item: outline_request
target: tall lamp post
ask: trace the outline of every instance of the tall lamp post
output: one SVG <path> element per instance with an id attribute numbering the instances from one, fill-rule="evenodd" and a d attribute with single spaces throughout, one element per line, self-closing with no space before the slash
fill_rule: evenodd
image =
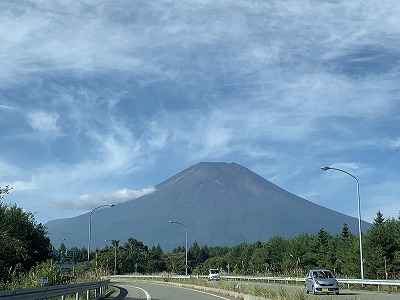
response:
<path id="1" fill-rule="evenodd" d="M 336 168 L 324 166 L 323 167 L 322 165 L 321 170 L 325 171 L 330 170 L 334 170 L 342 172 L 354 178 L 357 184 L 357 188 L 358 206 L 358 224 L 359 238 L 360 258 L 361 278 L 362 279 L 364 279 L 363 263 L 363 259 L 362 240 L 361 219 L 360 197 L 360 193 L 359 182 L 357 178 L 355 176 L 348 172 L 344 170 Z"/>
<path id="2" fill-rule="evenodd" d="M 91 233 L 91 223 L 92 213 L 96 210 L 103 207 L 114 207 L 115 205 L 113 204 L 111 205 L 103 205 L 96 207 L 92 210 L 90 211 L 89 220 L 89 231 L 88 242 L 87 259 L 87 267 L 90 267 L 90 251 Z"/>
<path id="3" fill-rule="evenodd" d="M 174 224 L 172 223 L 178 224 L 184 227 L 185 229 L 185 261 L 185 274 L 187 277 L 188 273 L 188 244 L 187 237 L 188 235 L 187 226 L 179 222 L 171 221 L 168 222 L 172 224 Z"/>
<path id="4" fill-rule="evenodd" d="M 116 275 L 116 271 L 117 261 L 116 257 L 117 257 L 116 253 L 117 247 L 115 243 L 115 246 L 113 242 L 114 250 L 114 275 Z M 114 242 L 111 240 L 106 240 L 108 239 L 104 240 L 107 242 L 107 241 Z"/>

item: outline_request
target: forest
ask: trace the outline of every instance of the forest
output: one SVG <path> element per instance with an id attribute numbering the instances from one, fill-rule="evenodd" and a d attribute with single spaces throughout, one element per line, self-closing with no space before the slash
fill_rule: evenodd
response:
<path id="1" fill-rule="evenodd" d="M 77 281 L 91 276 L 140 273 L 145 274 L 185 274 L 186 250 L 182 245 L 169 252 L 164 252 L 160 245 L 145 245 L 140 241 L 132 237 L 125 241 L 112 240 L 105 248 L 93 250 L 90 254 L 90 264 L 87 266 L 87 249 L 75 247 L 67 249 L 62 241 L 57 250 L 47 236 L 46 229 L 42 224 L 36 222 L 33 214 L 16 205 L 5 205 L 1 199 L 12 189 L 8 186 L 0 188 L 0 264 L 0 289 L 7 289 L 19 287 L 32 287 L 37 285 L 35 277 L 49 278 L 49 284 L 58 284 L 72 280 Z M 203 275 L 207 274 L 209 268 L 219 268 L 223 275 L 244 275 L 304 277 L 307 270 L 315 268 L 331 269 L 340 278 L 360 278 L 360 251 L 358 234 L 350 232 L 347 225 L 343 224 L 341 232 L 333 235 L 321 228 L 314 234 L 301 234 L 292 238 L 286 238 L 282 236 L 275 236 L 266 241 L 256 241 L 252 243 L 243 243 L 232 247 L 199 245 L 196 241 L 187 249 L 188 273 Z M 364 279 L 400 279 L 400 217 L 387 219 L 378 211 L 371 227 L 362 234 Z M 73 266 L 72 270 L 64 266 Z"/>
<path id="2" fill-rule="evenodd" d="M 280 236 L 275 236 L 264 242 L 243 243 L 232 247 L 199 245 L 195 241 L 188 249 L 188 267 L 189 273 L 202 275 L 207 274 L 209 268 L 219 268 L 222 273 L 233 275 L 289 276 L 304 277 L 307 270 L 315 268 L 325 268 L 330 269 L 340 278 L 360 278 L 360 252 L 358 235 L 350 232 L 346 224 L 344 224 L 341 233 L 333 235 L 321 228 L 314 235 L 302 234 L 293 238 L 287 238 Z M 97 267 L 112 275 L 114 271 L 114 261 L 116 256 L 116 274 L 142 273 L 146 274 L 167 272 L 181 275 L 185 270 L 185 247 L 178 247 L 165 254 L 159 245 L 149 247 L 132 237 L 122 245 L 119 241 L 113 240 L 111 245 L 93 252 L 92 256 L 96 263 Z M 375 279 L 398 279 L 400 274 L 400 218 L 385 220 L 379 210 L 371 228 L 363 234 L 364 278 Z M 77 255 L 74 259 L 76 263 L 84 261 L 88 250 L 75 248 Z"/>

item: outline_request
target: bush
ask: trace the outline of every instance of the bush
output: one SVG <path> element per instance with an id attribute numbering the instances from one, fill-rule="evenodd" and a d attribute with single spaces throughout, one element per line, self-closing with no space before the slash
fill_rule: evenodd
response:
<path id="1" fill-rule="evenodd" d="M 62 274 L 61 272 L 51 260 L 47 260 L 31 268 L 28 273 L 25 273 L 13 278 L 10 282 L 1 284 L 1 289 L 5 290 L 18 289 L 39 287 L 41 285 L 38 281 L 39 278 L 48 279 L 48 285 L 57 285 L 65 283 L 67 281 L 67 277 Z"/>

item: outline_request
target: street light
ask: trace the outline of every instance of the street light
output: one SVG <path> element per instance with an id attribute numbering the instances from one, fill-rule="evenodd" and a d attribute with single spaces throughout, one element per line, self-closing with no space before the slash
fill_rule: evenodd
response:
<path id="1" fill-rule="evenodd" d="M 357 184 L 357 188 L 358 206 L 358 224 L 359 238 L 360 258 L 361 278 L 362 279 L 364 279 L 363 263 L 363 259 L 362 240 L 361 221 L 361 216 L 360 199 L 360 195 L 359 182 L 357 178 L 355 176 L 348 172 L 341 169 L 331 167 L 323 166 L 322 165 L 321 170 L 325 171 L 328 170 L 334 170 L 342 172 L 354 178 Z"/>
<path id="2" fill-rule="evenodd" d="M 88 242 L 87 259 L 87 266 L 90 267 L 90 250 L 91 232 L 91 223 L 92 213 L 97 209 L 104 207 L 114 207 L 115 205 L 113 204 L 111 205 L 102 205 L 95 208 L 91 211 L 90 210 L 89 223 L 89 233 Z"/>
<path id="3" fill-rule="evenodd" d="M 116 254 L 116 251 L 117 247 L 115 243 L 115 246 L 113 242 L 114 250 L 114 275 L 116 275 L 116 269 L 117 263 L 116 256 L 117 258 Z M 114 242 L 111 240 L 106 240 L 108 239 L 104 240 L 107 242 L 107 241 Z"/>
<path id="4" fill-rule="evenodd" d="M 188 273 L 188 252 L 187 245 L 188 247 L 187 234 L 188 236 L 187 226 L 179 222 L 171 221 L 168 222 L 172 224 L 174 224 L 172 223 L 178 224 L 184 227 L 185 227 L 185 257 L 186 255 L 185 264 L 185 274 L 187 277 Z"/>

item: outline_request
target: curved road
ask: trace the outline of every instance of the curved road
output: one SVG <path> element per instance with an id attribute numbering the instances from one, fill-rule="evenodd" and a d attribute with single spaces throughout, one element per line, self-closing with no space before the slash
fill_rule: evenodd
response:
<path id="1" fill-rule="evenodd" d="M 180 299 L 184 300 L 188 299 L 193 300 L 236 300 L 233 298 L 213 294 L 206 292 L 194 290 L 182 287 L 155 283 L 133 282 L 112 282 L 112 285 L 120 289 L 119 294 L 115 293 L 106 299 L 121 300 L 175 300 Z"/>
<path id="2" fill-rule="evenodd" d="M 112 285 L 119 288 L 120 293 L 115 293 L 106 299 L 109 300 L 181 300 L 189 299 L 194 300 L 235 300 L 234 298 L 186 288 L 178 286 L 159 283 L 151 283 L 135 281 L 123 281 L 121 282 L 113 281 Z M 308 294 L 306 299 L 315 300 L 331 299 L 348 300 L 391 300 L 400 299 L 400 293 L 369 292 L 345 290 L 343 288 L 338 296 L 332 295 L 316 295 Z M 299 286 L 272 284 L 262 284 L 258 283 L 258 285 L 278 290 L 282 288 L 286 289 L 290 294 L 298 290 L 304 291 L 303 287 Z"/>

